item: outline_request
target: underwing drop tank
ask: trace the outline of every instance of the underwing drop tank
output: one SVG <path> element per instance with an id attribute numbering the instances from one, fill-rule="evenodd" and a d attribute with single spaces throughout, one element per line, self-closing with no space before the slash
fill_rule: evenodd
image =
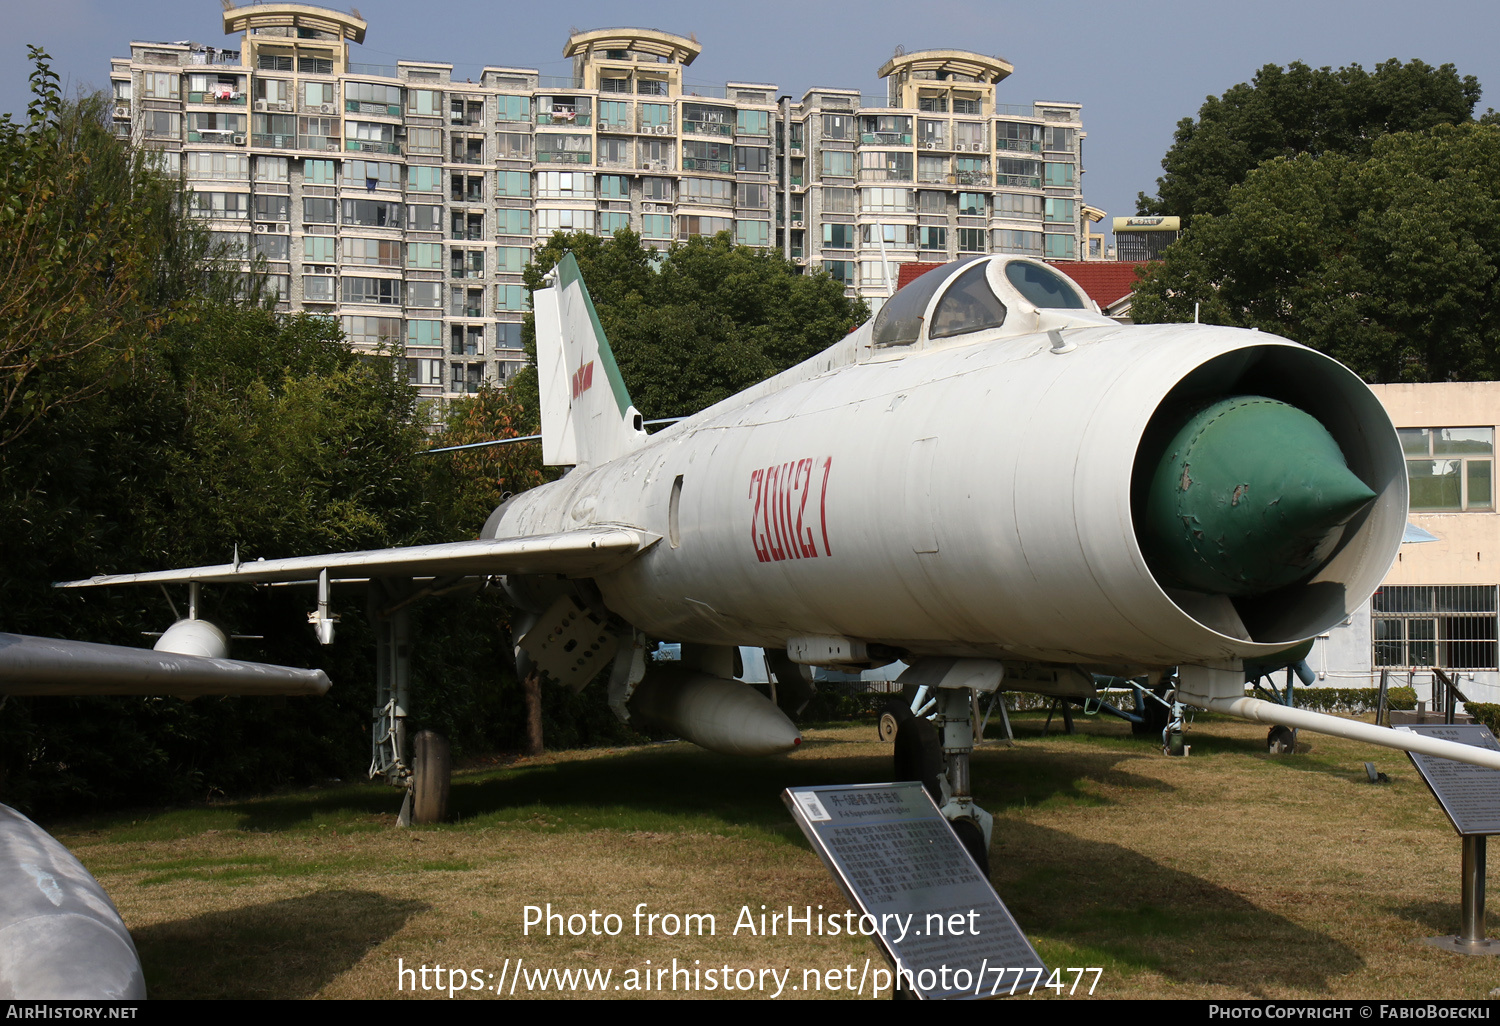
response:
<path id="1" fill-rule="evenodd" d="M 636 689 L 628 705 L 633 720 L 668 731 L 705 749 L 729 755 L 773 755 L 792 751 L 803 741 L 799 731 L 784 713 L 751 686 L 689 669 L 666 667 L 653 669 Z"/>

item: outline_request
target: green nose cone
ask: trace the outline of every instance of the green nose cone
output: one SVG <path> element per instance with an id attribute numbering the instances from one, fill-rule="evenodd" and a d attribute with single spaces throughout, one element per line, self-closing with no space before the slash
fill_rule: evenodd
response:
<path id="1" fill-rule="evenodd" d="M 1345 524 L 1376 496 L 1348 467 L 1336 442 L 1315 418 L 1286 403 L 1262 397 L 1242 396 L 1221 400 L 1191 416 L 1166 445 L 1151 477 L 1141 527 L 1141 542 L 1152 569 L 1166 585 L 1234 597 L 1263 594 L 1302 579 L 1319 567 L 1338 545 Z"/>

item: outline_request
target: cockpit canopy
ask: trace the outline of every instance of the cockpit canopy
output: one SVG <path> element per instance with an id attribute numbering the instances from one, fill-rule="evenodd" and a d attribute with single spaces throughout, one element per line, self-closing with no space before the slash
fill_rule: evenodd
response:
<path id="1" fill-rule="evenodd" d="M 931 340 L 936 341 L 1003 327 L 1010 326 L 1019 334 L 1040 330 L 1039 311 L 1077 311 L 1079 320 L 1089 324 L 1109 323 L 1073 282 L 1045 265 L 1026 259 L 999 256 L 986 258 L 968 258 L 933 269 L 900 290 L 883 306 L 872 327 L 872 343 L 876 350 L 908 347 Z"/>

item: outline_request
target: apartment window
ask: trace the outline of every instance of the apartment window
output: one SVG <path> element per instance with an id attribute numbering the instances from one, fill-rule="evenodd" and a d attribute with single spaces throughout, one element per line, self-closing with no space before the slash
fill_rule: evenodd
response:
<path id="1" fill-rule="evenodd" d="M 733 205 L 734 183 L 726 180 L 693 178 L 686 178 L 681 181 L 682 201 L 715 205 L 728 206 Z"/>
<path id="2" fill-rule="evenodd" d="M 1458 512 L 1463 511 L 1489 511 L 1495 509 L 1493 476 L 1494 450 L 1494 427 L 1471 427 L 1467 428 L 1403 428 L 1398 431 L 1405 454 L 1410 488 L 1410 508 L 1414 511 Z"/>
<path id="3" fill-rule="evenodd" d="M 947 245 L 947 231 L 946 227 L 930 226 L 924 226 L 920 228 L 919 247 L 924 250 L 946 251 Z"/>
<path id="4" fill-rule="evenodd" d="M 1075 165 L 1071 163 L 1063 163 L 1047 162 L 1046 167 L 1046 185 L 1050 187 L 1071 187 L 1075 180 Z"/>
<path id="5" fill-rule="evenodd" d="M 442 95 L 440 91 L 421 89 L 408 89 L 407 94 L 406 110 L 408 114 L 433 117 L 440 117 L 442 113 Z"/>
<path id="6" fill-rule="evenodd" d="M 352 344 L 373 347 L 393 348 L 400 343 L 402 336 L 402 322 L 400 318 L 357 316 L 344 316 L 341 321 L 346 340 Z"/>
<path id="7" fill-rule="evenodd" d="M 856 209 L 856 190 L 843 188 L 824 188 L 822 192 L 823 196 L 823 209 L 825 213 L 854 213 Z"/>
<path id="8" fill-rule="evenodd" d="M 165 73 L 150 72 L 142 74 L 143 96 L 156 99 L 180 99 L 181 80 L 180 75 L 173 73 Z"/>
<path id="9" fill-rule="evenodd" d="M 690 139 L 682 142 L 683 169 L 723 173 L 732 173 L 733 166 L 734 147 L 726 141 Z"/>
<path id="10" fill-rule="evenodd" d="M 518 274 L 522 273 L 531 256 L 531 251 L 525 248 L 500 246 L 495 249 L 496 269 L 497 273 Z"/>
<path id="11" fill-rule="evenodd" d="M 959 215 L 976 216 L 984 216 L 986 212 L 986 206 L 987 198 L 985 194 L 965 193 L 958 193 L 958 211 Z"/>
<path id="12" fill-rule="evenodd" d="M 919 191 L 919 208 L 920 213 L 941 214 L 946 214 L 949 194 L 943 192 L 928 190 Z"/>
<path id="13" fill-rule="evenodd" d="M 290 197 L 283 195 L 269 195 L 257 194 L 254 198 L 254 219 L 259 222 L 264 221 L 290 221 L 289 213 Z"/>
<path id="14" fill-rule="evenodd" d="M 402 266 L 402 243 L 392 240 L 353 238 L 345 236 L 342 241 L 344 263 L 397 268 Z"/>
<path id="15" fill-rule="evenodd" d="M 983 114 L 982 101 L 976 98 L 968 98 L 954 97 L 952 101 L 952 110 L 953 114 L 978 115 Z"/>
<path id="16" fill-rule="evenodd" d="M 234 219 L 245 219 L 248 215 L 248 207 L 249 195 L 244 193 L 192 192 L 189 196 L 189 211 L 197 216 L 209 218 Z"/>
<path id="17" fill-rule="evenodd" d="M 601 137 L 599 141 L 599 163 L 605 165 L 620 166 L 627 165 L 629 161 L 629 140 L 621 138 Z"/>
<path id="18" fill-rule="evenodd" d="M 151 138 L 181 139 L 181 116 L 178 112 L 162 111 L 143 111 L 136 120 L 143 125 L 144 136 Z"/>
<path id="19" fill-rule="evenodd" d="M 1074 128 L 1047 126 L 1046 131 L 1046 149 L 1052 151 L 1064 151 L 1071 152 L 1074 148 Z"/>
<path id="20" fill-rule="evenodd" d="M 640 125 L 644 129 L 653 129 L 658 126 L 667 127 L 671 126 L 671 106 L 666 104 L 640 103 L 639 108 Z"/>
<path id="21" fill-rule="evenodd" d="M 822 116 L 822 135 L 824 139 L 841 140 L 847 140 L 852 138 L 852 117 L 847 115 L 826 115 Z"/>
<path id="22" fill-rule="evenodd" d="M 737 114 L 736 129 L 739 134 L 769 136 L 769 111 L 739 110 Z"/>
<path id="23" fill-rule="evenodd" d="M 498 310 L 507 311 L 516 311 L 525 310 L 528 296 L 525 286 L 516 284 L 503 284 L 496 287 L 496 304 Z"/>
<path id="24" fill-rule="evenodd" d="M 407 345 L 415 347 L 435 347 L 441 345 L 441 337 L 442 321 L 413 319 L 407 321 Z M 413 287 L 408 286 L 409 295 Z"/>
<path id="25" fill-rule="evenodd" d="M 480 363 L 470 364 L 454 363 L 450 365 L 451 377 L 450 392 L 461 393 L 466 391 L 470 394 L 477 394 L 480 390 L 483 380 L 484 365 Z"/>
<path id="26" fill-rule="evenodd" d="M 522 324 L 518 321 L 503 321 L 495 325 L 496 332 L 495 339 L 495 349 L 521 349 L 523 344 L 521 334 Z"/>
<path id="27" fill-rule="evenodd" d="M 1003 217 L 1034 220 L 1041 219 L 1043 215 L 1043 197 L 1032 194 L 1010 193 L 997 193 L 991 198 L 996 214 Z M 1046 203 L 1054 202 L 1049 199 Z"/>
<path id="28" fill-rule="evenodd" d="M 591 164 L 591 135 L 569 135 L 546 133 L 538 133 L 536 137 L 536 158 L 538 162 Z"/>
<path id="29" fill-rule="evenodd" d="M 531 193 L 531 175 L 524 171 L 499 171 L 496 176 L 497 186 L 496 192 L 498 196 L 507 197 L 529 197 Z"/>
<path id="30" fill-rule="evenodd" d="M 450 298 L 449 311 L 450 315 L 475 318 L 484 316 L 483 306 L 484 288 L 475 288 L 455 287 L 450 289 Z"/>
<path id="31" fill-rule="evenodd" d="M 210 136 L 202 141 L 229 143 L 230 138 L 216 138 L 237 133 L 242 134 L 246 131 L 246 118 L 244 114 L 228 113 L 218 111 L 206 112 L 197 111 L 189 114 L 189 132 Z"/>
<path id="32" fill-rule="evenodd" d="M 331 303 L 335 301 L 337 279 L 331 276 L 303 275 L 303 298 L 305 302 Z"/>
<path id="33" fill-rule="evenodd" d="M 303 258 L 305 262 L 316 264 L 333 264 L 336 260 L 337 239 L 326 236 L 306 236 L 303 240 Z"/>
<path id="34" fill-rule="evenodd" d="M 856 227 L 850 224 L 823 223 L 823 246 L 827 248 L 854 248 L 856 236 Z"/>
<path id="35" fill-rule="evenodd" d="M 769 246 L 769 221 L 751 220 L 736 220 L 735 224 L 736 236 L 736 242 L 740 245 L 763 247 Z"/>
<path id="36" fill-rule="evenodd" d="M 847 177 L 854 177 L 854 154 L 848 151 L 822 150 L 821 155 L 821 172 L 824 176 Z"/>
<path id="37" fill-rule="evenodd" d="M 610 199 L 629 199 L 629 179 L 623 176 L 611 175 L 601 175 L 598 179 L 598 193 L 601 198 Z"/>
<path id="38" fill-rule="evenodd" d="M 861 209 L 865 212 L 911 212 L 915 207 L 913 189 L 867 188 L 861 191 Z"/>
<path id="39" fill-rule="evenodd" d="M 225 152 L 189 152 L 186 156 L 186 177 L 191 178 L 243 180 L 249 176 L 249 159 L 247 155 Z"/>
<path id="40" fill-rule="evenodd" d="M 832 278 L 848 287 L 853 285 L 855 280 L 856 266 L 856 261 L 836 261 L 824 260 L 823 267 Z"/>
<path id="41" fill-rule="evenodd" d="M 337 223 L 337 201 L 331 198 L 303 198 L 303 220 L 304 224 L 321 223 L 332 224 Z"/>
<path id="42" fill-rule="evenodd" d="M 912 141 L 911 132 L 912 120 L 909 116 L 897 115 L 868 115 L 859 117 L 860 138 L 862 142 L 888 145 L 910 145 Z"/>
<path id="43" fill-rule="evenodd" d="M 450 221 L 451 226 L 449 237 L 456 239 L 466 239 L 476 241 L 482 240 L 484 236 L 483 225 L 484 215 L 482 211 L 453 211 Z"/>
<path id="44" fill-rule="evenodd" d="M 322 117 L 310 117 L 298 116 L 297 121 L 298 147 L 302 149 L 327 150 L 339 150 L 339 124 L 336 118 Z M 378 126 L 387 130 L 385 134 L 389 135 L 395 130 L 390 126 Z"/>
<path id="45" fill-rule="evenodd" d="M 860 154 L 861 179 L 868 181 L 913 181 L 914 158 L 912 153 L 900 151 L 878 151 L 864 150 Z"/>
<path id="46" fill-rule="evenodd" d="M 1045 236 L 1045 254 L 1048 259 L 1069 260 L 1076 260 L 1077 250 L 1076 238 L 1071 235 L 1049 234 Z"/>
<path id="47" fill-rule="evenodd" d="M 406 293 L 406 303 L 407 307 L 442 309 L 442 282 L 412 282 L 407 284 Z"/>
<path id="48" fill-rule="evenodd" d="M 764 184 L 747 183 L 738 185 L 737 190 L 737 201 L 739 206 L 763 209 L 769 209 L 769 187 Z"/>
<path id="49" fill-rule="evenodd" d="M 665 80 L 651 79 L 638 79 L 636 85 L 636 91 L 638 95 L 665 96 L 669 94 L 668 84 Z"/>
<path id="50" fill-rule="evenodd" d="M 986 139 L 984 123 L 968 122 L 954 122 L 954 137 L 955 149 L 970 152 L 983 152 L 988 149 Z"/>
<path id="51" fill-rule="evenodd" d="M 332 59 L 328 58 L 301 56 L 298 60 L 298 72 L 304 74 L 332 75 L 334 71 L 334 65 Z"/>
<path id="52" fill-rule="evenodd" d="M 575 231 L 585 231 L 592 232 L 594 228 L 594 211 L 589 209 L 562 208 L 564 209 L 541 209 L 535 212 L 538 229 L 549 234 L 556 231 L 570 232 Z"/>
<path id="53" fill-rule="evenodd" d="M 631 214 L 624 212 L 601 212 L 598 216 L 598 233 L 602 236 L 611 236 L 617 231 L 630 228 Z"/>
<path id="54" fill-rule="evenodd" d="M 537 196 L 545 198 L 588 198 L 594 196 L 594 175 L 569 172 L 544 171 L 537 174 Z"/>
<path id="55" fill-rule="evenodd" d="M 966 252 L 973 253 L 985 251 L 985 229 L 977 228 L 958 228 L 957 232 L 958 248 L 959 252 Z"/>
<path id="56" fill-rule="evenodd" d="M 441 387 L 444 383 L 443 371 L 444 361 L 440 359 L 408 359 L 407 364 L 410 385 L 419 386 L 425 385 Z"/>
<path id="57" fill-rule="evenodd" d="M 1493 670 L 1497 668 L 1496 593 L 1495 586 L 1386 586 L 1376 591 L 1371 600 L 1374 664 L 1379 667 L 1417 668 L 1435 666 L 1452 669 Z"/>
<path id="58" fill-rule="evenodd" d="M 392 163 L 351 160 L 345 164 L 345 184 L 358 184 L 362 182 L 365 188 L 372 190 L 378 188 L 397 189 L 401 187 L 401 165 Z M 421 170 L 434 170 L 425 168 Z"/>
<path id="59" fill-rule="evenodd" d="M 482 250 L 475 250 L 453 249 L 450 254 L 450 276 L 456 278 L 482 278 L 484 274 L 484 255 Z"/>
<path id="60" fill-rule="evenodd" d="M 388 109 L 383 112 L 399 116 L 402 101 L 402 91 L 400 87 L 375 83 L 357 82 L 347 82 L 345 86 L 345 100 L 352 103 L 369 104 Z"/>
<path id="61" fill-rule="evenodd" d="M 653 239 L 669 239 L 673 237 L 673 219 L 671 215 L 653 214 L 645 214 L 642 218 L 642 234 L 644 238 Z"/>
<path id="62" fill-rule="evenodd" d="M 484 329 L 483 325 L 463 325 L 455 324 L 450 326 L 450 355 L 465 356 L 475 356 L 483 354 L 483 337 Z"/>
<path id="63" fill-rule="evenodd" d="M 257 66 L 259 70 L 285 71 L 289 72 L 293 70 L 293 61 L 291 55 L 279 55 L 262 53 L 258 55 Z"/>
<path id="64" fill-rule="evenodd" d="M 413 204 L 408 206 L 408 226 L 411 231 L 442 231 L 443 207 L 439 206 L 423 204 Z"/>
<path id="65" fill-rule="evenodd" d="M 680 215 L 679 220 L 679 236 L 684 239 L 694 236 L 712 236 L 722 231 L 729 231 L 733 229 L 733 220 L 728 218 L 693 215 Z"/>
<path id="66" fill-rule="evenodd" d="M 660 171 L 673 169 L 675 163 L 676 149 L 673 140 L 653 139 L 639 139 L 637 147 L 638 167 Z"/>
<path id="67" fill-rule="evenodd" d="M 287 183 L 289 179 L 288 174 L 289 163 L 286 157 L 255 156 L 254 161 L 254 178 L 256 182 L 279 183 Z"/>
<path id="68" fill-rule="evenodd" d="M 411 165 L 407 169 L 407 186 L 409 191 L 441 193 L 443 188 L 444 173 L 440 167 Z"/>
<path id="69" fill-rule="evenodd" d="M 879 247 L 883 242 L 886 247 L 891 247 L 907 249 L 916 247 L 917 229 L 915 225 L 898 224 L 868 225 L 861 226 L 861 240 L 863 244 Z"/>
<path id="70" fill-rule="evenodd" d="M 530 160 L 532 152 L 532 136 L 525 133 L 500 133 L 497 137 L 499 159 L 518 160 Z"/>
<path id="71" fill-rule="evenodd" d="M 410 127 L 408 131 L 408 138 L 407 149 L 411 154 L 441 155 L 443 151 L 443 133 L 441 129 L 435 128 L 428 128 Z"/>
<path id="72" fill-rule="evenodd" d="M 498 222 L 497 230 L 500 235 L 531 235 L 531 210 L 501 208 L 495 211 Z"/>
<path id="73" fill-rule="evenodd" d="M 1034 124 L 1010 122 L 995 122 L 996 149 L 1018 152 L 1040 152 L 1042 148 L 1043 130 L 1042 126 Z"/>
<path id="74" fill-rule="evenodd" d="M 497 97 L 497 120 L 503 122 L 516 122 L 529 121 L 531 116 L 531 97 L 502 95 Z"/>
<path id="75" fill-rule="evenodd" d="M 630 104 L 622 101 L 601 101 L 598 106 L 599 110 L 599 129 L 604 130 L 630 130 Z M 625 89 L 614 90 L 620 92 L 629 92 Z M 603 80 L 606 85 L 611 80 Z M 601 91 L 611 91 L 606 88 Z"/>
<path id="76" fill-rule="evenodd" d="M 406 243 L 406 266 L 413 269 L 434 270 L 441 270 L 443 245 L 436 243 Z"/>
<path id="77" fill-rule="evenodd" d="M 322 185 L 335 185 L 337 181 L 337 162 L 330 160 L 317 160 L 309 159 L 304 162 L 303 174 L 305 184 Z"/>
<path id="78" fill-rule="evenodd" d="M 480 164 L 484 163 L 483 148 L 483 140 L 482 136 L 462 135 L 455 133 L 450 137 L 451 161 L 455 163 Z"/>
<path id="79" fill-rule="evenodd" d="M 263 256 L 268 260 L 285 261 L 289 259 L 289 236 L 281 233 L 257 233 L 254 237 L 254 247 L 256 254 Z"/>
<path id="80" fill-rule="evenodd" d="M 343 295 L 343 302 L 350 303 L 389 305 L 401 305 L 403 300 L 402 291 L 402 280 L 396 279 L 353 277 L 344 277 L 342 281 Z"/>
<path id="81" fill-rule="evenodd" d="M 307 106 L 320 107 L 324 105 L 331 105 L 336 102 L 335 85 L 330 82 L 302 82 L 303 105 Z"/>
<path id="82" fill-rule="evenodd" d="M 996 161 L 997 183 L 1002 186 L 1006 185 L 1031 188 L 1041 188 L 1043 164 L 1039 161 L 1018 158 L 998 157 Z"/>
<path id="83" fill-rule="evenodd" d="M 630 92 L 630 79 L 626 77 L 600 77 L 600 92 L 605 93 L 621 94 Z M 601 109 L 601 119 L 605 116 Z"/>
<path id="84" fill-rule="evenodd" d="M 644 200 L 654 202 L 672 202 L 674 197 L 673 183 L 671 179 L 647 177 L 642 179 L 642 196 Z"/>
<path id="85" fill-rule="evenodd" d="M 1041 256 L 1043 249 L 1043 236 L 1041 232 L 1022 231 L 1010 229 L 995 229 L 992 234 L 994 252 L 1020 255 Z"/>

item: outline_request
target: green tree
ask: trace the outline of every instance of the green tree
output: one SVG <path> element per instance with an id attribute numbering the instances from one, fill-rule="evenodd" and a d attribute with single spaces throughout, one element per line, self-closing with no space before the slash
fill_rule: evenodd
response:
<path id="1" fill-rule="evenodd" d="M 1198 215 L 1223 213 L 1231 191 L 1254 167 L 1272 158 L 1339 153 L 1358 159 L 1368 155 L 1375 140 L 1389 133 L 1427 130 L 1441 124 L 1468 123 L 1481 93 L 1474 76 L 1461 77 L 1451 63 L 1434 68 L 1416 59 L 1404 64 L 1394 58 L 1377 65 L 1372 74 L 1357 64 L 1335 70 L 1294 62 L 1285 68 L 1269 63 L 1248 83 L 1238 84 L 1219 97 L 1207 97 L 1196 120 L 1186 117 L 1178 123 L 1173 144 L 1161 161 L 1165 173 L 1157 182 L 1157 196 L 1138 195 L 1139 214 L 1182 216 L 1185 227 Z"/>
<path id="2" fill-rule="evenodd" d="M 1257 168 L 1230 195 L 1222 215 L 1200 217 L 1167 252 L 1165 262 L 1137 288 L 1133 310 L 1140 323 L 1192 320 L 1196 303 L 1204 322 L 1257 328 L 1286 336 L 1332 355 L 1370 381 L 1487 380 L 1500 376 L 1500 127 L 1472 124 L 1385 136 L 1374 141 L 1367 160 L 1336 153 L 1274 160 Z"/>
<path id="3" fill-rule="evenodd" d="M 633 401 L 647 418 L 690 415 L 818 353 L 869 317 L 864 301 L 845 298 L 842 285 L 824 273 L 804 274 L 779 254 L 734 244 L 726 231 L 712 238 L 696 237 L 673 246 L 653 265 L 653 254 L 634 233 L 622 230 L 606 241 L 585 233 L 554 233 L 526 269 L 526 284 L 534 290 L 566 252 L 574 252 Z M 534 357 L 534 326 L 529 316 L 523 334 Z M 518 395 L 535 394 L 535 375 L 528 375 Z"/>

